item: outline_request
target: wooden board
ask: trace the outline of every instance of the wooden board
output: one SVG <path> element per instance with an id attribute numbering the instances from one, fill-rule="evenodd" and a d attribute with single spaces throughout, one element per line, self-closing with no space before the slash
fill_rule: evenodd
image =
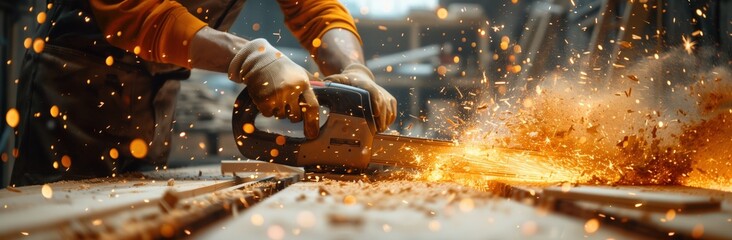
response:
<path id="1" fill-rule="evenodd" d="M 0 239 L 24 237 L 39 239 L 96 238 L 131 239 L 185 236 L 186 232 L 249 207 L 299 179 L 300 174 L 247 174 L 248 178 L 222 177 L 218 165 L 204 167 L 198 167 L 152 172 L 113 178 L 51 183 L 43 186 L 31 186 L 0 191 L 0 204 L 3 204 L 0 226 Z M 49 187 L 54 194 L 42 196 L 43 188 L 47 194 Z"/>
<path id="2" fill-rule="evenodd" d="M 660 191 L 651 192 L 647 191 L 640 191 L 630 188 L 621 188 L 605 186 L 583 186 L 564 189 L 561 187 L 551 187 L 543 189 L 543 196 L 547 198 L 553 198 L 563 200 L 579 200 L 606 204 L 616 206 L 641 208 L 645 210 L 656 211 L 665 211 L 671 209 L 676 209 L 680 211 L 711 211 L 720 209 L 720 200 L 709 196 L 702 196 Z"/>
<path id="3" fill-rule="evenodd" d="M 53 197 L 46 199 L 41 194 L 42 185 L 0 190 L 0 238 L 16 238 L 57 239 L 72 236 L 100 236 L 95 234 L 113 233 L 112 237 L 159 237 L 166 222 L 175 227 L 175 237 L 190 235 L 197 238 L 210 239 L 234 238 L 275 239 L 296 237 L 308 239 L 487 239 L 548 238 L 635 239 L 669 237 L 682 237 L 732 238 L 728 230 L 732 225 L 732 193 L 687 187 L 591 186 L 575 186 L 563 189 L 555 186 L 496 182 L 483 192 L 457 184 L 396 180 L 343 182 L 329 181 L 297 183 L 242 212 L 238 211 L 259 200 L 238 197 L 228 193 L 243 181 L 222 175 L 220 165 L 159 171 L 115 178 L 52 183 Z M 185 209 L 170 212 L 158 206 L 171 190 L 196 208 L 212 206 L 215 211 L 204 210 L 192 215 Z M 183 228 L 193 217 L 206 220 L 195 228 Z M 711 199 L 718 205 L 717 209 L 699 207 L 700 201 Z M 265 173 L 244 173 L 238 175 L 248 179 L 258 179 Z M 672 206 L 673 213 L 657 210 Z M 115 216 L 103 214 L 116 209 Z M 627 203 L 643 203 L 638 207 Z M 208 218 L 206 214 L 219 214 Z M 148 236 L 135 233 L 147 232 Z"/>
<path id="4" fill-rule="evenodd" d="M 612 225 L 657 238 L 675 237 L 688 238 L 732 239 L 732 208 L 732 193 L 714 190 L 680 186 L 566 186 L 563 191 L 561 187 L 553 186 L 535 187 L 507 186 L 504 195 L 519 201 L 534 203 L 536 206 L 548 208 L 555 212 L 580 218 L 594 218 L 606 225 Z"/>
<path id="5" fill-rule="evenodd" d="M 271 197 L 255 207 L 234 218 L 215 224 L 191 236 L 201 239 L 281 239 L 297 237 L 303 239 L 465 239 L 582 238 L 586 236 L 592 239 L 642 239 L 645 237 L 610 226 L 601 226 L 592 233 L 587 233 L 584 226 L 587 220 L 569 217 L 498 197 L 489 193 L 473 190 L 456 184 L 395 181 L 368 183 L 361 182 L 351 183 L 326 181 L 298 183 Z"/>

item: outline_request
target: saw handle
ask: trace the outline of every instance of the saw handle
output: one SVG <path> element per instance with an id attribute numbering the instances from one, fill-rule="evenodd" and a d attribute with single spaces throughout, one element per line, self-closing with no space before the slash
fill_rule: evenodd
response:
<path id="1" fill-rule="evenodd" d="M 259 112 L 249 95 L 248 90 L 244 89 L 237 98 L 234 107 L 232 121 L 232 125 L 235 141 L 240 152 L 246 158 L 273 162 L 288 165 L 305 167 L 298 163 L 297 155 L 302 144 L 309 141 L 304 138 L 286 136 L 265 131 L 255 126 L 255 120 Z M 369 93 L 365 90 L 346 85 L 336 83 L 311 81 L 314 92 L 320 105 L 328 107 L 331 114 L 341 114 L 366 119 L 371 135 L 375 134 L 376 127 L 371 108 Z M 320 135 L 311 142 L 323 138 L 328 138 L 321 127 Z"/>

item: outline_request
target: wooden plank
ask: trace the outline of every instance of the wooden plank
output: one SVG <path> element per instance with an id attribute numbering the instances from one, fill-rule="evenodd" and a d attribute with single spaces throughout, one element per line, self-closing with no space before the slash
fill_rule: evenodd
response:
<path id="1" fill-rule="evenodd" d="M 707 196 L 696 196 L 685 194 L 672 193 L 659 191 L 653 192 L 646 192 L 625 188 L 617 188 L 606 186 L 583 186 L 564 189 L 560 187 L 551 187 L 544 189 L 543 194 L 545 198 L 554 198 L 560 200 L 586 201 L 622 207 L 634 208 L 641 208 L 645 210 L 656 211 L 665 211 L 669 209 L 676 209 L 685 211 L 704 210 L 718 210 L 720 207 L 720 201 Z"/>
<path id="2" fill-rule="evenodd" d="M 732 226 L 732 193 L 713 190 L 678 186 L 583 186 L 567 188 L 562 191 L 560 187 L 548 187 L 541 190 L 534 187 L 518 187 L 512 186 L 510 190 L 511 196 L 525 202 L 533 202 L 536 206 L 549 209 L 555 212 L 584 219 L 593 218 L 606 225 L 620 226 L 628 230 L 657 238 L 675 237 L 682 238 L 732 239 L 732 232 L 727 229 Z M 529 190 L 534 194 L 526 194 Z"/>
<path id="3" fill-rule="evenodd" d="M 25 236 L 42 239 L 85 238 L 93 238 L 106 237 L 119 239 L 132 238 L 166 237 L 184 234 L 183 228 L 200 227 L 218 218 L 247 207 L 276 191 L 300 179 L 299 174 L 261 174 L 254 178 L 245 178 L 219 177 L 218 166 L 200 167 L 148 173 L 140 176 L 62 182 L 50 184 L 55 192 L 49 200 L 41 196 L 41 186 L 32 186 L 0 191 L 0 202 L 5 205 L 2 210 L 3 220 L 0 226 L 0 239 L 15 238 Z M 199 178 L 203 180 L 159 180 L 173 176 L 183 179 Z M 197 176 L 190 172 L 200 172 Z"/>
<path id="4" fill-rule="evenodd" d="M 222 160 L 220 166 L 222 174 L 231 173 L 233 174 L 245 172 L 252 173 L 295 173 L 303 177 L 305 173 L 304 169 L 300 167 L 295 167 L 279 164 L 271 163 L 263 161 L 255 160 Z"/>
<path id="5" fill-rule="evenodd" d="M 341 182 L 328 181 L 298 183 L 269 198 L 257 206 L 236 217 L 221 222 L 193 234 L 194 239 L 228 239 L 237 238 L 260 239 L 281 239 L 297 237 L 303 239 L 468 239 L 581 238 L 585 236 L 598 239 L 644 239 L 644 237 L 612 226 L 601 226 L 591 233 L 587 233 L 584 226 L 587 219 L 572 218 L 501 198 L 489 193 L 474 190 L 457 184 L 402 181 L 391 181 L 367 183 L 361 182 Z"/>

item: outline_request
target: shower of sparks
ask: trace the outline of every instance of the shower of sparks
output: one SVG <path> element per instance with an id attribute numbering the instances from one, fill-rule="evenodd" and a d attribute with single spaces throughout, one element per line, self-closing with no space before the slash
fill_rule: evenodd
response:
<path id="1" fill-rule="evenodd" d="M 587 181 L 587 175 L 583 174 L 582 162 L 585 158 L 581 156 L 561 156 L 529 151 L 495 148 L 486 148 L 474 146 L 467 146 L 462 149 L 448 153 L 433 153 L 427 162 L 423 157 L 421 166 L 425 166 L 415 178 L 436 182 L 449 181 L 469 185 L 475 187 L 483 187 L 491 181 L 525 182 L 544 183 L 575 182 Z"/>
<path id="2" fill-rule="evenodd" d="M 695 41 L 691 41 L 691 39 L 686 37 L 682 35 L 682 39 L 684 48 L 686 52 L 690 55 L 692 54 L 695 47 L 696 43 Z"/>

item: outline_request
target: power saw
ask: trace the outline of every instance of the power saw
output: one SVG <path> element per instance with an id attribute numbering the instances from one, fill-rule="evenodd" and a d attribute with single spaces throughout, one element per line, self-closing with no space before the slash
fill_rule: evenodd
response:
<path id="1" fill-rule="evenodd" d="M 246 158 L 305 168 L 309 171 L 348 173 L 359 173 L 374 164 L 401 167 L 415 167 L 419 160 L 418 156 L 428 157 L 432 152 L 450 152 L 457 144 L 456 142 L 376 133 L 376 123 L 373 115 L 369 92 L 362 89 L 337 83 L 312 81 L 311 85 L 320 105 L 329 108 L 329 114 L 320 118 L 328 118 L 321 127 L 319 136 L 315 139 L 308 140 L 303 137 L 295 137 L 276 132 L 254 124 L 259 113 L 245 88 L 236 99 L 233 111 L 232 125 L 236 146 Z"/>

